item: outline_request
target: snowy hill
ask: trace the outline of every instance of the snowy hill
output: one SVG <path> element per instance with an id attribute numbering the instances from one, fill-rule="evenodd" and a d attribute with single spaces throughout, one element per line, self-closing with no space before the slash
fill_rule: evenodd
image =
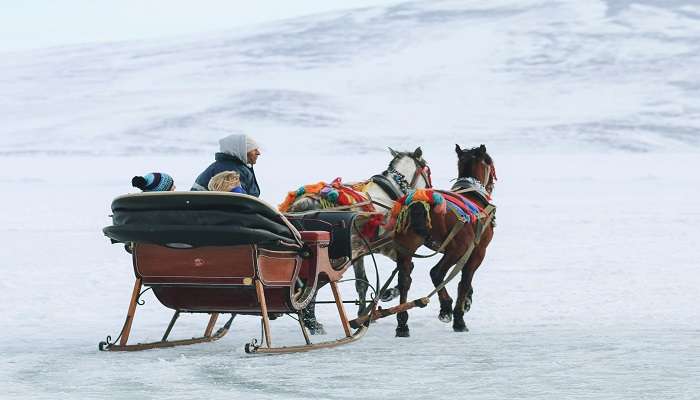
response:
<path id="1" fill-rule="evenodd" d="M 700 157 L 700 7 L 697 0 L 583 1 L 429 1 L 308 16 L 235 31 L 160 40 L 82 45 L 0 54 L 0 184 L 4 193 L 0 224 L 0 399 L 244 398 L 249 399 L 430 399 L 437 398 L 504 399 L 697 399 L 700 392 L 700 307 L 697 240 L 700 236 Z M 411 338 L 394 338 L 395 318 L 378 321 L 360 342 L 343 348 L 274 357 L 250 357 L 243 352 L 243 344 L 260 335 L 259 318 L 239 315 L 227 337 L 214 343 L 122 354 L 98 352 L 97 342 L 119 335 L 135 278 L 130 255 L 103 235 L 102 228 L 110 224 L 110 201 L 133 189 L 130 178 L 153 170 L 171 173 L 179 190 L 186 190 L 211 160 L 219 138 L 231 132 L 249 132 L 264 148 L 256 172 L 264 201 L 276 205 L 298 185 L 341 177 L 346 181 L 366 179 L 386 168 L 391 157 L 385 146 L 408 151 L 421 144 L 436 188 L 449 188 L 456 173 L 455 142 L 467 148 L 485 142 L 499 172 L 493 199 L 498 206 L 498 225 L 484 262 L 474 278 L 474 305 L 467 315 L 468 333 L 457 333 L 437 319 L 438 301 L 410 312 Z M 130 343 L 160 340 L 172 314 L 148 291 L 136 313 Z M 438 257 L 416 260 L 409 299 L 426 295 L 434 288 L 428 273 Z M 272 321 L 275 344 L 301 344 L 297 321 L 285 317 Z M 201 335 L 208 316 L 185 314 L 170 337 L 180 339 Z M 317 310 L 332 339 L 343 334 L 333 305 Z M 396 265 L 384 256 L 375 258 L 381 279 L 388 277 Z M 353 281 L 340 285 L 345 300 L 357 298 Z M 330 289 L 321 290 L 318 299 L 331 299 Z M 375 279 L 373 264 L 366 260 L 370 280 Z M 447 289 L 456 296 L 455 281 Z"/>
<path id="2" fill-rule="evenodd" d="M 460 143 L 487 143 L 499 151 L 610 149 L 640 151 L 696 148 L 700 142 L 700 5 L 679 1 L 604 2 L 504 1 L 438 1 L 405 3 L 396 6 L 329 13 L 273 23 L 246 30 L 162 40 L 61 47 L 37 51 L 6 53 L 0 57 L 0 141 L 0 154 L 139 154 L 209 152 L 218 137 L 227 132 L 252 132 L 263 142 L 297 143 L 314 150 L 353 149 L 360 152 L 379 150 L 403 140 L 442 146 Z"/>

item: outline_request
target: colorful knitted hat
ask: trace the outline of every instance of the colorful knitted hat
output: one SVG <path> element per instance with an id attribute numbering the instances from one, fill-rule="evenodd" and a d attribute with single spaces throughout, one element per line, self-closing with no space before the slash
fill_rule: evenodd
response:
<path id="1" fill-rule="evenodd" d="M 145 192 L 170 191 L 174 185 L 174 181 L 172 177 L 165 173 L 159 173 L 155 172 L 146 174 L 143 176 L 137 176 L 133 177 L 132 182 L 133 186 L 140 189 Z"/>

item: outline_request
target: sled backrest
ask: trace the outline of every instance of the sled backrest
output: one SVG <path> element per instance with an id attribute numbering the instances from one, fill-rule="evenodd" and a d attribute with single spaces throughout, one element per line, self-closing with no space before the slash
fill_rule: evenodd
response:
<path id="1" fill-rule="evenodd" d="M 126 195 L 117 198 L 112 202 L 113 225 L 105 228 L 103 232 L 115 242 L 125 242 L 157 244 L 177 248 L 256 244 L 297 248 L 302 246 L 300 235 L 296 228 L 291 225 L 284 216 L 267 204 L 257 198 L 242 194 L 218 192 L 157 192 Z"/>

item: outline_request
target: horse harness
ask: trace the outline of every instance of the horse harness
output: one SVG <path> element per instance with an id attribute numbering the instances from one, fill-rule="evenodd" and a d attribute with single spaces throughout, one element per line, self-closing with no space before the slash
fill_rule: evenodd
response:
<path id="1" fill-rule="evenodd" d="M 486 188 L 486 185 L 482 184 L 479 180 L 471 177 L 464 177 L 462 178 L 458 178 L 452 187 L 451 192 L 462 195 L 469 193 L 476 196 L 483 206 L 488 205 L 491 198 L 491 196 Z"/>
<path id="2" fill-rule="evenodd" d="M 387 169 L 381 174 L 375 175 L 370 178 L 370 182 L 377 184 L 383 191 L 387 193 L 391 200 L 395 201 L 408 193 L 410 189 L 414 187 L 420 177 L 422 177 L 426 183 L 428 188 L 432 187 L 432 181 L 429 167 L 425 164 L 411 157 L 416 167 L 415 172 L 410 182 L 406 179 L 406 176 L 394 168 L 392 162 Z M 391 205 L 385 205 L 375 200 L 371 200 L 373 204 L 378 205 L 388 210 L 392 209 Z"/>
<path id="3" fill-rule="evenodd" d="M 383 175 L 388 181 L 396 184 L 403 194 L 407 194 L 410 188 L 414 188 L 419 177 L 422 177 L 426 183 L 428 188 L 432 187 L 432 182 L 430 176 L 430 171 L 429 167 L 412 158 L 412 159 L 416 165 L 416 170 L 410 182 L 407 180 L 405 175 L 398 171 L 391 165 L 389 166 L 387 170 Z M 389 174 L 389 178 L 385 176 Z M 401 197 L 400 195 L 395 198 Z M 393 191 L 391 192 L 395 193 L 397 192 Z"/>
<path id="4" fill-rule="evenodd" d="M 471 193 L 481 203 L 483 207 L 482 211 L 478 214 L 475 222 L 476 226 L 475 239 L 463 256 L 459 260 L 455 265 L 463 265 L 458 269 L 460 270 L 469 258 L 474 247 L 478 244 L 485 229 L 488 225 L 493 223 L 493 219 L 495 215 L 496 206 L 490 203 L 490 195 L 485 186 L 477 179 L 470 177 L 464 177 L 457 179 L 450 192 L 460 195 Z M 446 248 L 462 228 L 467 224 L 467 220 L 456 212 L 452 210 L 457 216 L 457 221 L 453 226 L 445 239 L 432 254 L 426 255 L 416 254 L 412 254 L 412 257 L 421 258 L 428 258 L 440 253 L 444 252 Z M 406 254 L 411 252 L 396 242 L 397 251 Z M 491 176 L 490 167 L 487 171 L 487 177 Z"/>
<path id="5" fill-rule="evenodd" d="M 449 274 L 444 278 L 442 282 L 438 285 L 426 296 L 395 307 L 393 308 L 399 308 L 404 305 L 406 309 L 414 307 L 422 308 L 427 306 L 431 298 L 442 289 L 461 272 L 476 247 L 480 242 L 485 229 L 491 222 L 495 214 L 496 207 L 492 204 L 487 204 L 477 219 L 477 224 L 475 238 L 465 252 L 455 264 Z M 445 240 L 433 254 L 425 255 L 412 254 L 412 257 L 423 258 L 431 257 L 439 253 L 443 252 L 449 243 L 463 227 L 466 223 L 466 219 L 458 218 L 458 222 L 453 227 Z M 379 297 L 397 273 L 399 269 L 398 264 L 380 291 Z M 405 254 L 410 252 L 398 243 L 393 242 L 398 251 Z M 377 312 L 383 317 L 391 314 L 390 310 L 380 310 Z"/>

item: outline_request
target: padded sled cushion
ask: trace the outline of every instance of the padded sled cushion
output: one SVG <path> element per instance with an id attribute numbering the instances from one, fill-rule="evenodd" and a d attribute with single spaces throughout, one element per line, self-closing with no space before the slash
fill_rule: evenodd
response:
<path id="1" fill-rule="evenodd" d="M 254 197 L 242 194 L 219 192 L 160 192 L 127 195 L 116 198 L 112 204 L 113 224 L 102 231 L 115 242 L 129 242 L 159 244 L 163 245 L 210 246 L 252 244 L 284 244 L 294 246 L 302 246 L 299 232 L 277 211 L 265 203 Z"/>

